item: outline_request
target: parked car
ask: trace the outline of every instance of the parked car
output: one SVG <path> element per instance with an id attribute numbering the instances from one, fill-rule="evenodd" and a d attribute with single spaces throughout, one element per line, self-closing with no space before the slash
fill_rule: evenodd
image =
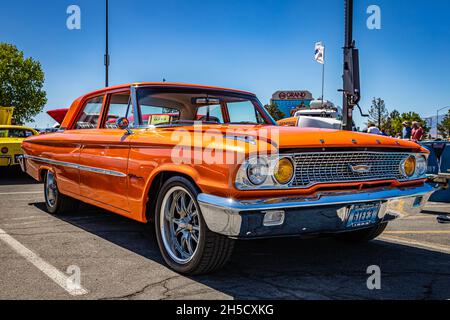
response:
<path id="1" fill-rule="evenodd" d="M 23 170 L 37 180 L 44 182 L 45 207 L 52 215 L 76 210 L 80 201 L 97 206 L 143 223 L 154 221 L 159 248 L 166 263 L 179 273 L 198 274 L 210 272 L 224 265 L 232 253 L 235 240 L 277 237 L 327 234 L 352 243 L 374 239 L 381 234 L 391 220 L 421 211 L 433 189 L 426 183 L 427 150 L 412 142 L 346 131 L 278 126 L 263 107 L 255 95 L 248 92 L 217 87 L 172 83 L 141 83 L 101 89 L 78 98 L 67 113 L 57 133 L 26 139 L 23 144 L 25 154 L 21 161 Z M 118 119 L 113 126 L 109 119 Z"/>
<path id="2" fill-rule="evenodd" d="M 433 141 L 427 141 L 421 142 L 421 145 L 430 151 L 430 155 L 428 161 L 428 174 L 430 182 L 436 183 L 442 186 L 442 188 L 434 193 L 430 199 L 430 201 L 437 202 L 441 202 L 450 203 L 450 190 L 448 187 L 450 180 L 450 141 L 438 140 Z"/>
<path id="3" fill-rule="evenodd" d="M 340 129 L 342 128 L 342 108 L 335 106 L 331 101 L 313 100 L 309 107 L 301 108 L 297 110 L 293 116 L 278 121 L 278 125 L 283 126 L 292 126 L 306 128 Z"/>
<path id="4" fill-rule="evenodd" d="M 28 137 L 38 135 L 38 132 L 33 129 L 26 127 L 21 126 L 5 125 L 0 125 L 0 167 L 8 167 L 10 166 L 19 165 L 18 157 L 23 154 L 21 147 L 23 140 Z"/>

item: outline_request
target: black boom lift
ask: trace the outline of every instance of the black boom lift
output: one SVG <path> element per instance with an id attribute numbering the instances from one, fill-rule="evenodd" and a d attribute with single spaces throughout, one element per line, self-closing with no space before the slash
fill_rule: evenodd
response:
<path id="1" fill-rule="evenodd" d="M 343 87 L 342 91 L 343 93 L 343 130 L 352 131 L 354 126 L 353 123 L 353 111 L 355 106 L 358 108 L 362 116 L 368 116 L 364 114 L 358 104 L 360 100 L 360 84 L 359 61 L 359 52 L 355 45 L 355 41 L 353 39 L 353 0 L 345 0 L 345 34 L 344 55 Z"/>

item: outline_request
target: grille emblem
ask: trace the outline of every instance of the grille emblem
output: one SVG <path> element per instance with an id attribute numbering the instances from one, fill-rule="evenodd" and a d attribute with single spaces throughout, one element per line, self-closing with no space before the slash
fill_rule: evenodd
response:
<path id="1" fill-rule="evenodd" d="M 349 165 L 349 166 L 353 173 L 358 173 L 363 174 L 361 173 L 366 173 L 370 172 L 372 167 L 368 165 Z"/>

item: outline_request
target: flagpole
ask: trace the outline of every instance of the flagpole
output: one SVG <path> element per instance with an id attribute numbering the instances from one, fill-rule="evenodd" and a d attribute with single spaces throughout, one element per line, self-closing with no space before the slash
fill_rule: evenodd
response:
<path id="1" fill-rule="evenodd" d="M 322 109 L 324 105 L 324 89 L 325 73 L 325 62 L 324 60 L 322 71 Z"/>
<path id="2" fill-rule="evenodd" d="M 315 46 L 315 59 L 318 63 L 322 64 L 322 90 L 321 101 L 322 101 L 321 105 L 322 109 L 324 105 L 324 100 L 325 72 L 325 47 L 322 42 L 317 42 Z"/>
<path id="3" fill-rule="evenodd" d="M 105 54 L 104 58 L 105 70 L 105 86 L 108 87 L 109 85 L 109 68 L 110 64 L 109 47 L 109 0 L 106 0 L 106 20 L 105 47 Z"/>

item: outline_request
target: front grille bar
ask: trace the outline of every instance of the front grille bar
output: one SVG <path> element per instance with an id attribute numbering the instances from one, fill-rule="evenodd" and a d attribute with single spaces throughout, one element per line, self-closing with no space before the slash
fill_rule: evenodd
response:
<path id="1" fill-rule="evenodd" d="M 300 153 L 292 155 L 296 168 L 295 177 L 290 187 L 309 187 L 317 184 L 355 182 L 361 182 L 381 180 L 406 180 L 407 178 L 401 173 L 400 168 L 401 163 L 409 157 L 410 153 L 403 153 L 369 152 L 328 152 Z"/>

